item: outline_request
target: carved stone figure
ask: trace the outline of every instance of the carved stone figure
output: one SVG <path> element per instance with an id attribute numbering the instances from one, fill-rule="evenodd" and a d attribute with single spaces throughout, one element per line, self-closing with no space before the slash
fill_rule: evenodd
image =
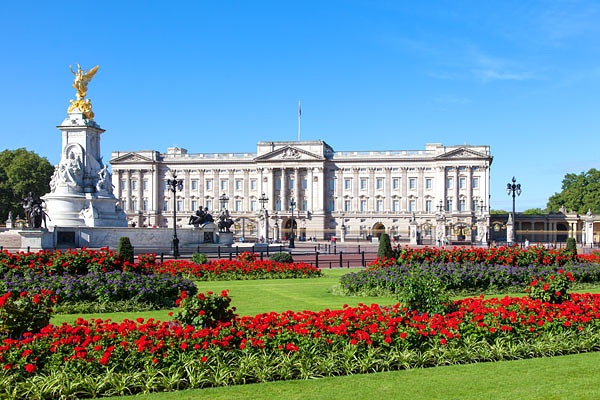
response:
<path id="1" fill-rule="evenodd" d="M 208 211 L 207 207 L 203 208 L 205 209 L 200 208 L 196 211 L 195 215 L 190 216 L 188 223 L 190 225 L 199 225 L 211 222 L 215 222 L 212 216 Z"/>
<path id="2" fill-rule="evenodd" d="M 71 152 L 66 160 L 61 160 L 53 177 L 51 183 L 51 188 L 62 185 L 66 185 L 75 187 L 81 184 L 81 180 L 83 176 L 83 165 L 81 159 L 72 152 Z"/>
<path id="3" fill-rule="evenodd" d="M 98 180 L 96 184 L 96 191 L 99 192 L 113 193 L 112 174 L 108 170 L 108 166 L 104 165 L 101 170 L 98 171 Z"/>
<path id="4" fill-rule="evenodd" d="M 234 223 L 234 222 L 230 217 L 228 210 L 224 210 L 219 216 L 218 225 L 219 231 L 222 232 L 230 232 L 230 228 Z"/>
<path id="5" fill-rule="evenodd" d="M 32 192 L 29 192 L 27 196 L 22 200 L 22 204 L 25 214 L 25 218 L 30 228 L 41 228 L 43 222 L 46 228 L 46 214 L 43 208 L 42 204 L 44 201 L 34 196 Z"/>

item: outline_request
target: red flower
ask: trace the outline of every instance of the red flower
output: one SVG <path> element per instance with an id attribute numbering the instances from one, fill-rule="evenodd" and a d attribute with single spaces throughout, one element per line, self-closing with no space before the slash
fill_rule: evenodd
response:
<path id="1" fill-rule="evenodd" d="M 29 364 L 25 366 L 25 368 L 28 373 L 32 373 L 36 370 L 36 366 L 31 364 Z"/>

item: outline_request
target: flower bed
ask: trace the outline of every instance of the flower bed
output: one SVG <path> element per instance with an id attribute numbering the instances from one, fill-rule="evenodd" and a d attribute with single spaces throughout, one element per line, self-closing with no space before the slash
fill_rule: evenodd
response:
<path id="1" fill-rule="evenodd" d="M 213 280 L 234 280 L 257 279 L 302 278 L 311 278 L 323 276 L 321 270 L 311 265 L 302 262 L 296 263 L 278 263 L 271 260 L 258 260 L 255 255 L 248 256 L 248 253 L 244 253 L 233 260 L 219 260 L 205 264 L 196 264 L 190 261 L 182 260 L 172 260 L 153 267 L 154 272 L 159 273 L 167 273 L 173 275 L 185 276 L 191 279 L 206 281 Z"/>
<path id="2" fill-rule="evenodd" d="M 197 329 L 171 322 L 144 320 L 116 322 L 97 320 L 78 320 L 75 325 L 49 326 L 37 334 L 17 340 L 5 339 L 0 349 L 0 386 L 17 398 L 83 397 L 244 383 L 282 379 L 293 379 L 451 364 L 563 354 L 600 349 L 600 295 L 572 294 L 569 301 L 556 305 L 526 298 L 483 299 L 471 298 L 456 302 L 457 311 L 445 316 L 409 313 L 399 305 L 387 307 L 361 305 L 337 310 L 271 313 L 248 317 L 237 317 L 231 322 L 221 323 L 210 329 Z"/>
<path id="3" fill-rule="evenodd" d="M 90 272 L 129 271 L 136 271 L 143 272 L 149 269 L 145 265 L 154 263 L 155 255 L 140 255 L 141 264 L 131 264 L 121 259 L 119 254 L 106 248 L 98 251 L 83 248 L 79 250 L 56 251 L 43 250 L 35 253 L 31 252 L 27 253 L 20 252 L 13 254 L 5 250 L 0 253 L 0 274 L 9 273 L 20 273 L 25 270 L 29 270 L 49 274 L 55 274 L 84 275 Z"/>
<path id="4" fill-rule="evenodd" d="M 94 302 L 106 304 L 114 304 L 113 311 L 121 311 L 122 301 L 127 301 L 151 306 L 155 309 L 174 306 L 180 292 L 185 290 L 194 294 L 197 290 L 194 283 L 188 280 L 163 274 L 142 274 L 127 271 L 91 272 L 85 275 L 57 275 L 41 274 L 32 270 L 26 270 L 19 274 L 7 274 L 0 280 L 0 287 L 3 291 L 16 293 L 43 290 L 52 291 L 58 299 L 59 310 L 64 312 L 70 310 L 68 306 L 83 302 Z M 107 306 L 103 306 L 105 311 Z"/>
<path id="5" fill-rule="evenodd" d="M 562 269 L 571 273 L 576 284 L 600 282 L 600 264 L 592 263 L 575 263 L 562 266 L 533 264 L 522 266 L 469 262 L 435 262 L 431 261 L 397 264 L 395 259 L 378 259 L 367 268 L 358 272 L 343 275 L 340 279 L 340 288 L 343 293 L 351 295 L 388 295 L 398 293 L 404 282 L 411 275 L 432 275 L 439 279 L 446 289 L 461 293 L 482 293 L 487 291 L 506 290 L 525 290 L 531 281 L 532 276 L 546 276 L 558 273 Z"/>
<path id="6" fill-rule="evenodd" d="M 426 262 L 437 263 L 472 263 L 492 265 L 509 265 L 516 266 L 539 265 L 551 265 L 560 266 L 570 263 L 582 262 L 593 263 L 600 263 L 600 252 L 594 252 L 589 255 L 578 255 L 565 249 L 546 249 L 542 247 L 531 247 L 523 249 L 516 246 L 512 247 L 504 246 L 496 248 L 455 247 L 449 248 L 437 248 L 433 247 L 413 248 L 407 246 L 395 248 L 393 258 L 400 264 L 422 263 Z"/>

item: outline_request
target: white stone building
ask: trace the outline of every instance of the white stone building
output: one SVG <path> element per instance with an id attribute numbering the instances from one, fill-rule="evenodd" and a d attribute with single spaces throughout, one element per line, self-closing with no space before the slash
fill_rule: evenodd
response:
<path id="1" fill-rule="evenodd" d="M 258 143 L 257 153 L 227 153 L 193 154 L 182 148 L 169 148 L 166 155 L 155 150 L 112 152 L 112 163 L 114 191 L 130 221 L 140 226 L 172 226 L 174 203 L 177 208 L 177 226 L 186 226 L 190 216 L 200 207 L 207 207 L 215 215 L 221 207 L 219 199 L 224 193 L 228 198 L 227 208 L 236 222 L 236 234 L 249 238 L 257 238 L 261 193 L 269 199 L 264 206 L 268 211 L 268 237 L 273 239 L 277 232 L 282 240 L 294 222 L 297 237 L 327 239 L 334 235 L 341 239 L 343 229 L 347 240 L 366 237 L 384 231 L 402 240 L 408 239 L 409 221 L 414 217 L 423 243 L 435 238 L 436 221 L 444 220 L 449 240 L 468 241 L 482 240 L 482 230 L 477 234 L 476 223 L 484 223 L 489 227 L 489 169 L 492 162 L 489 146 L 444 146 L 440 144 L 426 144 L 424 151 L 353 151 L 335 152 L 325 141 L 278 141 Z M 174 170 L 183 182 L 183 192 L 178 192 L 175 202 L 165 183 Z M 296 205 L 292 214 L 289 201 L 293 199 Z"/>

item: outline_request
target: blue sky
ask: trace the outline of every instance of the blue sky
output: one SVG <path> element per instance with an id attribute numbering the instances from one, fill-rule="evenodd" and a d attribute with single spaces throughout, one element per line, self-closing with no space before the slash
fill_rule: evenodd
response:
<path id="1" fill-rule="evenodd" d="M 55 128 L 66 116 L 66 110 L 75 93 L 69 66 L 79 63 L 85 68 L 101 65 L 88 91 L 98 123 L 103 127 L 102 152 L 107 161 L 111 151 L 151 149 L 162 151 L 175 144 L 194 152 L 255 152 L 258 140 L 297 140 L 297 102 L 302 100 L 302 140 L 324 139 L 336 150 L 385 150 L 424 149 L 425 143 L 490 145 L 494 160 L 491 172 L 492 208 L 511 208 L 511 202 L 504 189 L 514 174 L 524 188 L 516 209 L 544 207 L 548 197 L 559 190 L 564 174 L 598 168 L 600 112 L 600 2 L 559 1 L 485 1 L 377 2 L 373 1 L 233 2 L 2 2 L 0 8 L 1 61 L 0 66 L 0 150 L 27 147 L 57 164 L 60 156 L 60 132 Z"/>

